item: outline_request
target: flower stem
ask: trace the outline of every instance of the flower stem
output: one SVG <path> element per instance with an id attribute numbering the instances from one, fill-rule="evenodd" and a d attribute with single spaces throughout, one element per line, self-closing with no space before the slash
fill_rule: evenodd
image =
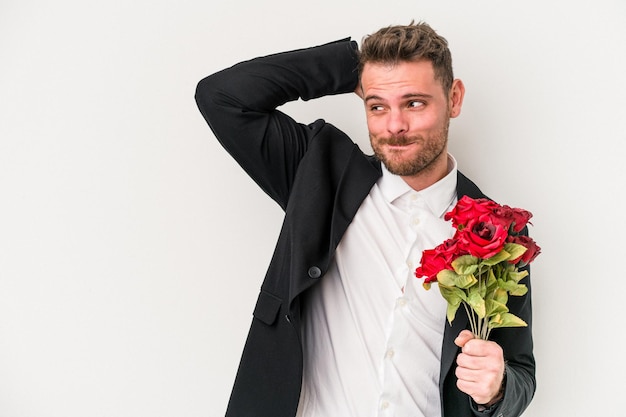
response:
<path id="1" fill-rule="evenodd" d="M 478 337 L 479 336 L 478 332 L 476 318 L 472 308 L 470 308 L 466 302 L 463 301 L 462 303 L 464 307 L 470 323 L 470 327 L 473 334 Z"/>

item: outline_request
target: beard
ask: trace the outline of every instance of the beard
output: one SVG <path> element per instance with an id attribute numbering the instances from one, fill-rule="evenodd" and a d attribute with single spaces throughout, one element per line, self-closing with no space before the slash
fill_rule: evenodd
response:
<path id="1" fill-rule="evenodd" d="M 448 133 L 448 124 L 446 123 L 443 128 L 432 136 L 426 137 L 419 135 L 410 136 L 402 135 L 394 135 L 387 137 L 375 137 L 370 132 L 370 139 L 372 148 L 376 157 L 384 164 L 388 171 L 395 175 L 404 176 L 413 176 L 425 172 L 433 168 L 433 163 L 439 159 L 446 149 Z M 410 144 L 415 143 L 421 144 L 422 148 L 413 158 L 402 157 L 403 151 L 385 150 L 385 146 L 389 145 L 394 146 L 401 146 Z"/>

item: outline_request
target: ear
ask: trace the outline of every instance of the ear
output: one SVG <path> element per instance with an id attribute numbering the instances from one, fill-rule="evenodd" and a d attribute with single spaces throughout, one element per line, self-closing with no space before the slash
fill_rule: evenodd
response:
<path id="1" fill-rule="evenodd" d="M 460 79 L 455 79 L 450 90 L 449 95 L 449 107 L 450 117 L 454 118 L 460 115 L 464 97 L 465 91 L 464 85 Z"/>

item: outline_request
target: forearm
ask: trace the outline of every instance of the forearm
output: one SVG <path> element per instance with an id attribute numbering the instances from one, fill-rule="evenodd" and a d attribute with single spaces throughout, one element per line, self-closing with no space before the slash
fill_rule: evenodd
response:
<path id="1" fill-rule="evenodd" d="M 316 47 L 275 54 L 246 61 L 207 77 L 199 83 L 196 92 L 196 100 L 201 112 L 219 139 L 222 135 L 231 135 L 234 121 L 245 123 L 248 118 L 252 123 L 255 118 L 250 116 L 250 112 L 259 116 L 272 114 L 281 104 L 299 99 L 307 100 L 328 95 L 340 94 L 354 91 L 358 81 L 357 66 L 357 43 L 343 40 Z"/>
<path id="2" fill-rule="evenodd" d="M 226 149 L 259 185 L 284 208 L 300 160 L 306 152 L 309 140 L 316 135 L 316 126 L 308 126 L 296 122 L 275 108 L 287 102 L 299 99 L 307 100 L 323 96 L 353 92 L 358 81 L 357 66 L 357 43 L 343 40 L 321 46 L 266 56 L 243 62 L 205 78 L 197 85 L 196 98 L 199 109 L 220 142 Z"/>

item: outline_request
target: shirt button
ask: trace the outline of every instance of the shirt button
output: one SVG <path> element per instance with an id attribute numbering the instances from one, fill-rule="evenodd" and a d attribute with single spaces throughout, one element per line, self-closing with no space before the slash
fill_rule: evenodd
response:
<path id="1" fill-rule="evenodd" d="M 415 225 L 419 225 L 420 223 L 420 219 L 416 217 L 412 219 L 412 224 Z"/>
<path id="2" fill-rule="evenodd" d="M 407 304 L 407 300 L 404 298 L 399 298 L 397 301 L 397 305 L 401 307 L 403 307 Z"/>
<path id="3" fill-rule="evenodd" d="M 388 349 L 385 356 L 390 359 L 394 357 L 395 353 L 395 352 L 392 348 Z"/>
<path id="4" fill-rule="evenodd" d="M 389 408 L 390 404 L 387 400 L 381 402 L 381 409 L 385 410 Z"/>

